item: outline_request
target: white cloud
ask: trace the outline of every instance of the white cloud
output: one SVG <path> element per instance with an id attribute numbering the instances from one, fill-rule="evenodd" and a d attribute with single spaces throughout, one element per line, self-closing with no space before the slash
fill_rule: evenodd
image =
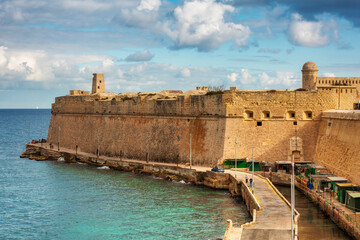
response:
<path id="1" fill-rule="evenodd" d="M 133 53 L 135 54 L 129 54 L 131 55 L 127 56 L 125 60 L 128 61 L 150 61 L 154 56 L 148 51 L 150 50 L 144 50 L 144 51 Z"/>
<path id="2" fill-rule="evenodd" d="M 335 77 L 335 74 L 333 73 L 324 73 L 323 76 L 326 77 Z"/>
<path id="3" fill-rule="evenodd" d="M 338 26 L 334 20 L 329 20 L 309 21 L 303 20 L 302 16 L 298 14 L 293 14 L 292 19 L 287 30 L 287 34 L 289 41 L 296 45 L 310 47 L 319 47 L 324 46 L 329 44 L 332 39 L 336 39 L 338 30 L 337 31 Z"/>
<path id="4" fill-rule="evenodd" d="M 181 70 L 181 77 L 186 78 L 190 77 L 191 75 L 191 71 L 187 68 L 185 68 Z"/>
<path id="5" fill-rule="evenodd" d="M 237 79 L 239 74 L 237 73 L 232 73 L 227 75 L 227 80 L 228 78 L 231 82 L 235 82 Z"/>
<path id="6" fill-rule="evenodd" d="M 141 11 L 142 10 L 157 11 L 159 8 L 161 4 L 161 1 L 159 0 L 141 0 L 140 4 L 137 8 L 137 10 Z"/>
<path id="7" fill-rule="evenodd" d="M 232 41 L 238 46 L 244 46 L 247 40 L 250 35 L 250 31 L 249 27 L 229 22 L 225 22 L 224 16 L 226 12 L 233 12 L 235 7 L 221 3 L 216 2 L 213 0 L 196 0 L 192 1 L 185 1 L 183 6 L 178 6 L 174 11 L 174 20 L 164 23 L 164 31 L 174 42 L 176 47 L 195 47 L 202 51 L 208 51 L 218 48 L 223 42 Z"/>
<path id="8" fill-rule="evenodd" d="M 293 87 L 296 85 L 296 78 L 294 73 L 288 72 L 275 72 L 275 76 L 270 77 L 267 73 L 263 72 L 258 75 L 258 76 L 261 86 L 265 88 L 271 87 L 274 88 L 282 89 L 286 88 Z"/>
<path id="9" fill-rule="evenodd" d="M 250 73 L 248 69 L 241 69 L 239 79 L 242 84 L 250 84 L 256 82 L 256 80 Z"/>
<path id="10" fill-rule="evenodd" d="M 135 8 L 131 7 L 121 9 L 120 13 L 114 17 L 115 22 L 121 25 L 125 25 L 125 26 L 142 28 L 148 30 L 153 30 L 157 24 L 158 20 L 158 11 L 161 5 L 161 0 L 142 0 Z"/>
<path id="11" fill-rule="evenodd" d="M 0 66 L 5 64 L 7 63 L 7 59 L 5 55 L 5 50 L 6 52 L 7 48 L 3 46 L 0 46 Z"/>

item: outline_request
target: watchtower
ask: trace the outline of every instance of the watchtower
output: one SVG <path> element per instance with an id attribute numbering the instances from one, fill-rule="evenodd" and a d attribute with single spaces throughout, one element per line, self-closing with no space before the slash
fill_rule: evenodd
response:
<path id="1" fill-rule="evenodd" d="M 317 66 L 314 62 L 309 62 L 311 61 L 304 63 L 302 70 L 302 87 L 307 90 L 311 91 L 312 90 L 316 90 L 316 83 L 318 71 Z"/>
<path id="2" fill-rule="evenodd" d="M 103 73 L 93 73 L 92 91 L 92 94 L 100 93 L 104 93 L 105 92 L 105 88 L 104 75 Z"/>

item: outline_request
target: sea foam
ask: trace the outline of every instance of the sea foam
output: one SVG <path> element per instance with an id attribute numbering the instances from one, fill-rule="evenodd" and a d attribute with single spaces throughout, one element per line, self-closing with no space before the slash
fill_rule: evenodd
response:
<path id="1" fill-rule="evenodd" d="M 103 170 L 107 170 L 111 169 L 107 166 L 103 166 L 101 167 L 97 167 L 97 169 Z"/>

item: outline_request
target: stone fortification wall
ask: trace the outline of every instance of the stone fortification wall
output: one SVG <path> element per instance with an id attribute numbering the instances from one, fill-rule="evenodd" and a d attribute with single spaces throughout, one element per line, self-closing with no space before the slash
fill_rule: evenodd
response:
<path id="1" fill-rule="evenodd" d="M 325 109 L 333 109 L 337 107 L 337 98 L 332 90 L 322 91 L 296 91 L 296 98 L 295 91 L 281 91 L 269 90 L 267 91 L 239 91 L 224 96 L 224 100 L 227 105 L 227 114 L 224 149 L 224 158 L 235 158 L 235 137 L 237 140 L 237 157 L 240 158 L 248 157 L 250 159 L 252 155 L 252 144 L 254 144 L 254 156 L 257 161 L 262 161 L 273 162 L 281 160 L 289 160 L 289 152 L 290 138 L 295 136 L 295 130 L 303 142 L 303 152 L 305 161 L 313 161 L 314 159 L 317 136 L 322 111 Z M 352 105 L 352 101 L 344 102 L 343 106 L 351 109 Z M 297 125 L 293 124 L 297 121 Z"/>
<path id="2" fill-rule="evenodd" d="M 108 97 L 97 95 L 73 96 L 58 97 L 52 107 L 52 117 L 48 137 L 50 143 L 57 145 L 60 136 L 60 145 L 74 149 L 77 145 L 83 152 L 96 153 L 99 141 L 100 154 L 139 159 L 146 159 L 147 149 L 149 148 L 150 159 L 154 161 L 189 163 L 190 147 L 189 148 L 190 133 L 192 136 L 192 164 L 203 165 L 214 165 L 225 158 L 235 158 L 235 137 L 237 141 L 237 158 L 252 157 L 252 143 L 255 147 L 254 155 L 257 161 L 275 162 L 281 160 L 289 160 L 290 138 L 295 137 L 295 129 L 302 142 L 301 156 L 303 160 L 310 161 L 314 159 L 317 136 L 322 111 L 337 108 L 338 102 L 334 89 L 314 91 L 295 91 L 284 91 L 269 90 L 265 91 L 226 91 L 222 94 L 206 95 L 180 95 L 162 99 L 149 100 L 150 94 L 132 97 L 126 97 L 115 95 Z M 353 94 L 349 94 L 349 101 L 345 101 L 346 97 L 342 98 L 343 106 L 351 110 Z"/>
<path id="3" fill-rule="evenodd" d="M 114 156 L 119 156 L 132 159 L 146 159 L 146 155 L 149 149 L 149 157 L 150 161 L 181 163 L 189 163 L 189 158 L 190 148 L 189 141 L 191 132 L 192 148 L 192 164 L 201 165 L 215 165 L 222 157 L 223 141 L 224 118 L 208 117 L 203 118 L 197 117 L 163 117 L 118 115 L 84 114 L 52 114 L 48 137 L 48 142 L 56 146 L 60 135 L 60 146 L 72 149 L 76 149 L 76 144 L 82 151 L 96 154 L 99 144 L 99 151 L 101 155 Z"/>
<path id="4" fill-rule="evenodd" d="M 358 92 L 357 93 L 357 98 L 360 99 L 360 77 L 317 77 L 316 82 L 316 84 L 318 87 L 335 86 L 335 87 L 339 85 L 339 84 L 343 86 L 351 86 L 355 87 L 354 91 Z M 351 88 L 349 91 L 349 92 L 353 91 Z"/>
<path id="5" fill-rule="evenodd" d="M 360 111 L 356 110 L 350 111 L 335 110 L 324 112 L 320 126 L 315 159 L 315 162 L 325 166 L 336 175 L 345 177 L 355 183 L 360 185 L 360 139 Z"/>
<path id="6" fill-rule="evenodd" d="M 148 100 L 146 96 L 124 97 L 120 99 L 117 95 L 111 99 L 109 98 L 101 98 L 95 95 L 85 96 L 71 96 L 57 97 L 52 107 L 52 114 L 63 113 L 86 114 L 98 114 L 109 115 L 113 114 L 136 115 L 151 115 L 156 116 L 163 115 L 170 116 L 174 115 L 179 116 L 217 116 L 224 115 L 225 111 L 222 101 L 222 94 L 217 94 L 215 95 L 191 95 L 187 96 L 183 95 L 176 98 L 166 99 Z"/>
<path id="7" fill-rule="evenodd" d="M 221 94 L 208 96 L 202 95 L 179 96 L 173 99 L 147 100 L 148 96 L 141 96 L 109 99 L 96 96 L 74 96 L 58 97 L 52 107 L 52 116 L 48 136 L 48 141 L 57 146 L 60 137 L 60 145 L 74 150 L 77 145 L 83 152 L 97 153 L 99 141 L 100 154 L 138 159 L 145 159 L 148 151 L 150 161 L 189 163 L 190 159 L 190 133 L 192 142 L 192 164 L 201 165 L 214 165 L 223 158 L 223 140 L 225 120 L 222 116 L 224 112 Z"/>

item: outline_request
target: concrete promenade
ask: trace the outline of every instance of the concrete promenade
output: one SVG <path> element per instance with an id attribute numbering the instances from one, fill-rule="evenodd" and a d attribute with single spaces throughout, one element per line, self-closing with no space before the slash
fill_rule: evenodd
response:
<path id="1" fill-rule="evenodd" d="M 291 239 L 291 213 L 290 208 L 283 196 L 265 179 L 255 175 L 254 187 L 253 192 L 260 205 L 262 210 L 257 212 L 255 222 L 250 224 L 244 224 L 240 230 L 236 228 L 234 236 L 230 239 L 270 239 L 268 240 L 277 239 Z M 248 179 L 252 177 L 251 173 L 242 172 L 238 171 L 235 178 L 239 181 L 245 181 L 245 177 L 247 174 Z M 235 176 L 235 171 L 226 170 L 226 172 L 234 176 Z M 236 232 L 240 232 L 240 234 L 236 234 Z"/>
<path id="2" fill-rule="evenodd" d="M 253 221 L 245 224 L 238 228 L 232 227 L 228 227 L 227 231 L 223 239 L 234 240 L 252 239 L 271 240 L 291 239 L 291 213 L 289 203 L 273 185 L 270 181 L 263 177 L 255 175 L 253 195 L 251 193 L 251 189 L 245 186 L 245 175 L 249 180 L 251 177 L 251 173 L 231 170 L 225 170 L 225 173 L 229 174 L 233 177 L 231 181 L 235 182 L 239 186 L 243 184 L 242 190 L 247 190 L 251 198 L 256 199 L 257 204 L 260 205 L 260 212 L 249 208 L 249 210 L 253 216 Z M 170 163 L 150 162 L 128 159 L 122 159 L 115 157 L 99 156 L 98 158 L 93 154 L 81 152 L 77 152 L 77 160 L 83 161 L 79 159 L 89 158 L 96 159 L 96 165 L 110 165 L 115 162 L 131 163 L 136 164 L 158 166 L 173 168 L 179 168 L 190 172 L 190 166 L 179 164 L 179 165 Z M 43 152 L 42 157 L 50 153 L 53 158 L 64 154 L 64 153 L 72 155 L 74 157 L 76 154 L 75 150 L 71 149 L 60 148 L 60 151 L 57 151 L 57 145 L 51 150 L 48 144 L 27 144 L 27 146 L 34 147 Z M 191 172 L 200 172 L 204 173 L 212 169 L 208 167 L 196 166 L 191 167 Z"/>

